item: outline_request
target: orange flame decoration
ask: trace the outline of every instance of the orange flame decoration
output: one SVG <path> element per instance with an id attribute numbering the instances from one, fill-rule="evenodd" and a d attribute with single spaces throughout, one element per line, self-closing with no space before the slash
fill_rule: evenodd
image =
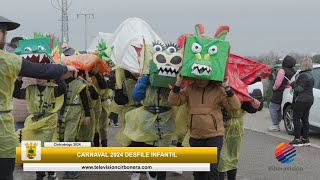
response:
<path id="1" fill-rule="evenodd" d="M 52 53 L 52 57 L 55 62 L 55 64 L 61 64 L 60 60 L 61 62 L 60 58 L 61 60 L 61 58 L 59 50 L 59 47 L 57 46 L 53 49 Z"/>
<path id="2" fill-rule="evenodd" d="M 92 68 L 97 66 L 99 70 L 99 72 L 105 75 L 105 74 L 109 74 L 111 70 L 109 64 L 108 64 L 104 62 L 95 54 L 81 54 L 77 55 L 74 55 L 65 57 L 61 60 L 66 64 L 64 65 L 71 65 L 75 67 L 80 70 L 90 71 Z"/>

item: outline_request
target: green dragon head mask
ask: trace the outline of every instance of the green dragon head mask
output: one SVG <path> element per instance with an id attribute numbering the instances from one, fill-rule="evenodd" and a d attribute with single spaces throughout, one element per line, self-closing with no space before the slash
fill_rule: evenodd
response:
<path id="1" fill-rule="evenodd" d="M 23 59 L 38 63 L 47 63 L 60 64 L 62 63 L 61 58 L 61 48 L 60 41 L 52 35 L 36 33 L 34 33 L 34 38 L 32 39 L 20 40 L 18 43 L 18 47 L 15 51 L 16 54 L 21 56 Z"/>
<path id="2" fill-rule="evenodd" d="M 191 78 L 200 79 L 223 81 L 224 79 L 225 70 L 229 54 L 230 45 L 228 41 L 225 41 L 225 37 L 229 31 L 229 26 L 221 26 L 217 31 L 214 37 L 212 38 L 203 37 L 202 34 L 201 25 L 196 25 L 195 30 L 195 35 L 186 37 L 186 41 L 184 47 L 184 59 L 182 67 L 182 76 L 191 77 Z"/>

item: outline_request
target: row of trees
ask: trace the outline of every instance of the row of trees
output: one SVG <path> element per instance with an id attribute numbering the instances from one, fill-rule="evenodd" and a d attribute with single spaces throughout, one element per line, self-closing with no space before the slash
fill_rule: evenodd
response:
<path id="1" fill-rule="evenodd" d="M 269 65 L 281 64 L 281 61 L 278 59 L 282 58 L 284 58 L 280 56 L 280 55 L 272 51 L 269 52 L 264 54 L 263 54 L 259 56 L 247 56 L 247 58 L 257 61 L 257 62 Z M 317 54 L 312 56 L 308 54 L 305 54 L 292 52 L 288 54 L 298 60 L 305 58 L 310 58 L 312 59 L 314 63 L 319 63 L 320 65 L 320 54 Z"/>

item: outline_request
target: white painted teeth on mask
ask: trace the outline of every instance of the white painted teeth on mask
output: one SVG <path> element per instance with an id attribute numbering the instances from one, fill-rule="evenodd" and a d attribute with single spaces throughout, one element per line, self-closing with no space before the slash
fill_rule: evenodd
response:
<path id="1" fill-rule="evenodd" d="M 43 60 L 44 56 L 44 54 L 39 54 L 39 62 L 41 62 Z"/>

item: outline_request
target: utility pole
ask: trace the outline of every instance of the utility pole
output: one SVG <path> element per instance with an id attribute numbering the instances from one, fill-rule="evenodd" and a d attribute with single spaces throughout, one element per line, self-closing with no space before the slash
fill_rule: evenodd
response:
<path id="1" fill-rule="evenodd" d="M 68 26 L 68 4 L 67 0 L 62 0 L 62 9 L 61 7 L 62 11 L 62 35 L 61 39 L 63 43 L 67 43 L 67 44 L 69 43 Z"/>
<path id="2" fill-rule="evenodd" d="M 85 30 L 84 34 L 85 38 L 84 36 L 85 44 L 85 52 L 87 49 L 87 18 L 91 18 L 90 17 L 94 18 L 94 14 L 80 13 L 82 14 L 77 14 L 77 18 L 81 17 L 79 16 L 84 16 L 85 24 Z"/>
<path id="3" fill-rule="evenodd" d="M 61 41 L 68 44 L 69 43 L 69 39 L 68 30 L 69 30 L 68 25 L 68 10 L 72 3 L 72 0 L 65 0 L 61 0 L 61 3 L 59 2 L 60 0 L 51 0 L 51 5 L 56 9 L 60 11 L 61 11 Z M 56 3 L 53 2 L 55 1 Z M 67 2 L 69 1 L 69 3 Z"/>

